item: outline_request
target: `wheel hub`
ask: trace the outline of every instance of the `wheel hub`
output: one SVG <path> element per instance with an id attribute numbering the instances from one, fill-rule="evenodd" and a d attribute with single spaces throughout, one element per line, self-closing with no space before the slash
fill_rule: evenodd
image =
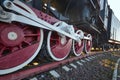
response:
<path id="1" fill-rule="evenodd" d="M 61 38 L 61 43 L 62 45 L 66 44 L 66 37 L 65 36 Z"/>
<path id="2" fill-rule="evenodd" d="M 2 43 L 3 44 L 7 46 L 15 46 L 20 44 L 24 39 L 24 34 L 22 29 L 14 25 L 15 26 L 11 25 L 13 26 L 6 27 L 1 31 L 1 35 L 0 36 Z"/>
<path id="3" fill-rule="evenodd" d="M 13 32 L 9 32 L 8 35 L 8 39 L 11 40 L 16 40 L 18 37 L 17 33 Z"/>
<path id="4" fill-rule="evenodd" d="M 2 75 L 10 73 L 16 71 L 20 69 L 29 63 L 36 57 L 39 52 L 39 51 L 41 48 L 41 47 L 43 40 L 43 31 L 38 28 L 33 28 L 30 26 L 17 23 L 5 24 L 7 23 L 0 23 L 0 75 Z"/>

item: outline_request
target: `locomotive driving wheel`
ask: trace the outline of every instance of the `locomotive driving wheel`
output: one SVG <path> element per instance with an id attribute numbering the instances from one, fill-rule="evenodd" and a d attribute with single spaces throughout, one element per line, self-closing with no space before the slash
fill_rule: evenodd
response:
<path id="1" fill-rule="evenodd" d="M 1 75 L 13 72 L 20 69 L 29 63 L 35 58 L 39 51 L 41 47 L 43 39 L 43 31 L 38 28 L 34 28 L 27 25 L 15 23 L 13 24 L 0 23 L 0 75 Z"/>
<path id="2" fill-rule="evenodd" d="M 87 53 L 87 55 L 90 51 L 92 47 L 92 37 L 89 33 L 87 36 L 87 37 L 91 39 L 91 40 L 85 40 L 85 49 L 84 47 L 85 51 L 84 49 L 85 53 Z"/>
<path id="3" fill-rule="evenodd" d="M 78 42 L 74 40 L 73 41 L 73 51 L 75 56 L 80 56 L 82 52 L 84 47 L 84 43 L 83 39 L 82 39 Z M 79 29 L 76 33 L 80 35 L 81 35 L 82 38 L 84 35 L 82 31 L 80 30 Z"/>
<path id="4" fill-rule="evenodd" d="M 48 33 L 47 42 L 47 46 L 48 52 L 50 56 L 53 60 L 58 61 L 65 59 L 69 54 L 71 50 L 72 43 L 72 39 L 69 38 L 65 36 L 60 36 L 57 32 L 51 31 Z"/>

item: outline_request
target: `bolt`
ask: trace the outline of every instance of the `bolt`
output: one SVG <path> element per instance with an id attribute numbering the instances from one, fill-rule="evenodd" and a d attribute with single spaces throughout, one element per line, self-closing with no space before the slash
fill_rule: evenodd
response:
<path id="1" fill-rule="evenodd" d="M 9 2 L 5 5 L 9 8 L 13 5 L 11 4 L 13 3 Z"/>
<path id="2" fill-rule="evenodd" d="M 13 7 L 12 6 L 12 2 L 10 1 L 6 1 L 8 0 L 4 1 L 4 7 L 9 8 Z"/>

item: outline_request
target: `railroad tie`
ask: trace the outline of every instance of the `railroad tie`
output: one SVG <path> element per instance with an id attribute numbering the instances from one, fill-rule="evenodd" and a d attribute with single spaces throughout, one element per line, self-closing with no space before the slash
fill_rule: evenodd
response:
<path id="1" fill-rule="evenodd" d="M 58 74 L 59 73 L 54 70 L 52 70 L 49 72 L 53 77 L 58 78 L 60 77 L 60 75 Z"/>

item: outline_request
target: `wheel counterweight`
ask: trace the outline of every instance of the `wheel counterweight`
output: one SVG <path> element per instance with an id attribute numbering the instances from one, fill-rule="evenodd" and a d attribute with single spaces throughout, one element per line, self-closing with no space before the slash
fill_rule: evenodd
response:
<path id="1" fill-rule="evenodd" d="M 30 26 L 22 24 L 14 23 L 15 24 L 11 23 L 13 24 L 0 23 L 0 28 L 1 26 L 0 31 L 0 75 L 1 75 L 13 72 L 20 69 L 29 63 L 35 58 L 39 51 L 41 47 L 43 39 L 43 31 L 38 28 L 31 28 Z"/>

